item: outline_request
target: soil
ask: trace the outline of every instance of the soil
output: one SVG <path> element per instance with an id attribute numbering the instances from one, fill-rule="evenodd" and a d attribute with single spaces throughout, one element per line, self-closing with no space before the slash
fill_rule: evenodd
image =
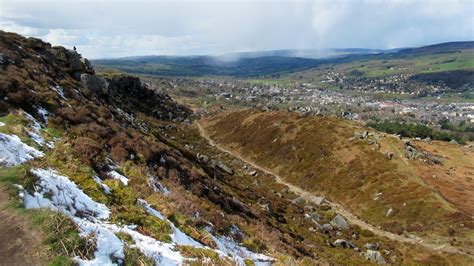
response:
<path id="1" fill-rule="evenodd" d="M 0 265 L 46 265 L 47 256 L 45 256 L 45 252 L 42 248 L 41 243 L 43 238 L 43 234 L 31 228 L 28 218 L 18 212 L 10 206 L 9 206 L 13 200 L 9 193 L 4 187 L 0 187 L 0 219 L 1 223 L 0 230 Z"/>

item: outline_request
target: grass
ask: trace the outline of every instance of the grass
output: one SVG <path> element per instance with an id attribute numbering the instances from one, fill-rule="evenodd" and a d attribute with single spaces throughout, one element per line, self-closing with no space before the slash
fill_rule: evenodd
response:
<path id="1" fill-rule="evenodd" d="M 215 252 L 216 251 L 210 249 L 198 248 L 190 246 L 178 246 L 177 249 L 183 256 L 189 259 L 195 259 L 199 260 L 191 262 L 191 265 L 199 265 L 197 261 L 200 261 L 202 262 L 207 259 L 210 259 L 213 264 L 218 264 L 221 260 L 219 254 Z"/>
<path id="2" fill-rule="evenodd" d="M 130 246 L 126 245 L 124 250 L 125 258 L 125 264 L 126 266 L 147 265 L 155 265 L 155 262 L 150 258 L 145 255 L 137 248 L 131 248 Z"/>
<path id="3" fill-rule="evenodd" d="M 33 225 L 38 228 L 42 229 L 43 232 L 47 232 L 44 244 L 50 249 L 53 254 L 58 254 L 59 257 L 73 258 L 77 256 L 83 259 L 92 259 L 95 249 L 95 242 L 90 238 L 86 237 L 86 238 L 79 236 L 77 231 L 77 227 L 70 218 L 60 213 L 43 209 L 40 210 L 29 210 L 28 212 Z"/>
<path id="4" fill-rule="evenodd" d="M 328 118 L 302 118 L 286 112 L 264 113 L 255 113 L 251 111 L 243 111 L 229 114 L 215 121 L 208 128 L 213 138 L 226 145 L 231 146 L 240 151 L 243 155 L 268 168 L 276 170 L 290 182 L 311 191 L 322 194 L 350 209 L 365 220 L 394 232 L 401 232 L 405 230 L 420 230 L 414 224 L 422 224 L 422 230 L 432 231 L 440 230 L 441 224 L 450 222 L 446 217 L 454 210 L 446 207 L 445 202 L 431 193 L 429 189 L 419 183 L 417 178 L 399 170 L 401 166 L 387 160 L 382 152 L 372 151 L 366 142 L 349 142 L 348 139 L 355 130 L 363 130 L 347 121 Z M 396 210 L 396 215 L 385 217 L 389 206 Z M 383 192 L 383 199 L 376 201 L 372 199 L 377 192 Z"/>
<path id="5" fill-rule="evenodd" d="M 45 209 L 25 209 L 18 199 L 11 206 L 18 212 L 28 218 L 33 229 L 44 233 L 43 245 L 52 258 L 48 265 L 75 265 L 75 263 L 70 259 L 77 256 L 84 259 L 89 259 L 93 257 L 93 252 L 95 249 L 93 241 L 89 239 L 80 237 L 77 231 L 77 227 L 70 218 L 60 213 Z M 0 183 L 11 186 L 9 191 L 14 198 L 18 198 L 18 193 L 16 188 L 14 189 L 12 185 L 17 184 L 24 186 L 27 190 L 32 190 L 36 179 L 29 171 L 29 165 L 21 165 L 13 167 L 0 169 Z"/>

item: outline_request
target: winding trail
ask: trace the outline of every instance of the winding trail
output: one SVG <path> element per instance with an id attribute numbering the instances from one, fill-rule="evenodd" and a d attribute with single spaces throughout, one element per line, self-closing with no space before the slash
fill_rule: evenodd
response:
<path id="1" fill-rule="evenodd" d="M 324 200 L 337 212 L 343 216 L 352 224 L 358 225 L 360 228 L 371 231 L 375 234 L 379 236 L 403 243 L 409 243 L 415 245 L 420 245 L 427 249 L 437 252 L 444 252 L 465 255 L 474 258 L 472 254 L 465 251 L 457 247 L 455 247 L 447 243 L 440 245 L 428 242 L 426 239 L 411 235 L 407 236 L 399 235 L 390 232 L 379 228 L 362 220 L 347 210 L 339 204 L 329 201 L 326 199 Z M 290 190 L 301 198 L 311 202 L 316 203 L 318 197 L 307 191 L 290 183 L 286 182 L 284 178 L 270 170 L 259 165 L 243 157 L 239 154 L 220 145 L 210 138 L 210 137 L 198 121 L 194 121 L 197 127 L 201 136 L 208 141 L 209 145 L 213 146 L 223 152 L 235 157 L 240 160 L 265 173 L 274 177 L 276 182 L 287 186 Z"/>

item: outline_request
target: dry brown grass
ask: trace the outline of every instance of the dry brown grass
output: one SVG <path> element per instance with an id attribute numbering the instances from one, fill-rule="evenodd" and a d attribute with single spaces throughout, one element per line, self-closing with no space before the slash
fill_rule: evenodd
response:
<path id="1" fill-rule="evenodd" d="M 331 199 L 342 204 L 356 214 L 368 221 L 396 233 L 402 233 L 403 231 L 424 232 L 444 231 L 453 221 L 452 216 L 457 213 L 456 207 L 447 202 L 422 181 L 417 174 L 416 166 L 411 162 L 407 164 L 400 156 L 390 162 L 383 153 L 392 146 L 383 143 L 381 151 L 375 151 L 364 141 L 348 141 L 354 131 L 364 130 L 359 126 L 347 121 L 330 118 L 312 117 L 302 118 L 295 114 L 284 112 L 259 113 L 254 111 L 245 111 L 222 114 L 205 122 L 206 128 L 218 142 L 239 151 L 244 156 L 267 168 L 273 169 L 292 183 L 311 191 L 325 195 Z M 394 214 L 386 218 L 386 213 L 389 208 L 394 209 Z M 382 193 L 378 200 L 374 200 L 376 193 Z M 469 219 L 464 215 L 459 215 L 465 219 Z"/>

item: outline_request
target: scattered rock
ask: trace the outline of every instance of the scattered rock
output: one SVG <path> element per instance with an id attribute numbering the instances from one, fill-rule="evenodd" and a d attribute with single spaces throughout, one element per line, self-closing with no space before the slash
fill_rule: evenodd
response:
<path id="1" fill-rule="evenodd" d="M 341 230 L 345 230 L 349 229 L 349 225 L 345 219 L 339 214 L 337 214 L 331 221 L 330 223 L 332 226 Z"/>
<path id="2" fill-rule="evenodd" d="M 310 215 L 312 221 L 315 222 L 319 222 L 320 220 L 320 216 L 316 213 L 315 212 Z"/>
<path id="3" fill-rule="evenodd" d="M 249 172 L 249 175 L 254 176 L 258 175 L 257 174 L 257 171 L 255 170 L 253 170 Z"/>
<path id="4" fill-rule="evenodd" d="M 387 153 L 385 154 L 388 160 L 392 160 L 394 155 L 394 153 L 390 151 L 387 151 L 389 152 L 385 152 Z"/>
<path id="5" fill-rule="evenodd" d="M 338 239 L 332 244 L 337 247 L 348 248 L 352 249 L 356 248 L 356 245 L 349 241 L 347 241 L 343 239 Z"/>
<path id="6" fill-rule="evenodd" d="M 326 224 L 328 223 L 324 224 L 321 227 L 321 229 L 323 233 L 329 233 L 333 231 L 334 229 L 332 225 L 330 224 Z"/>
<path id="7" fill-rule="evenodd" d="M 208 164 L 212 167 L 215 168 L 217 168 L 223 171 L 228 174 L 233 175 L 234 173 L 234 171 L 228 166 L 222 162 L 218 160 L 210 159 Z"/>
<path id="8" fill-rule="evenodd" d="M 389 208 L 386 213 L 386 217 L 388 217 L 392 215 L 394 211 L 393 208 Z"/>
<path id="9" fill-rule="evenodd" d="M 409 159 L 412 159 L 417 158 L 418 152 L 413 146 L 412 147 L 409 141 L 405 143 L 405 157 Z"/>
<path id="10" fill-rule="evenodd" d="M 208 164 L 207 163 L 210 161 L 208 156 L 203 154 L 197 153 L 196 158 L 197 156 L 197 158 L 200 162 Z"/>
<path id="11" fill-rule="evenodd" d="M 371 243 L 367 243 L 364 245 L 368 250 L 372 250 L 377 251 L 379 249 L 379 245 L 377 244 Z"/>
<path id="12" fill-rule="evenodd" d="M 379 264 L 386 264 L 386 262 L 384 258 L 380 252 L 379 251 L 371 250 L 367 250 L 366 254 L 365 252 L 365 257 L 366 259 Z"/>

